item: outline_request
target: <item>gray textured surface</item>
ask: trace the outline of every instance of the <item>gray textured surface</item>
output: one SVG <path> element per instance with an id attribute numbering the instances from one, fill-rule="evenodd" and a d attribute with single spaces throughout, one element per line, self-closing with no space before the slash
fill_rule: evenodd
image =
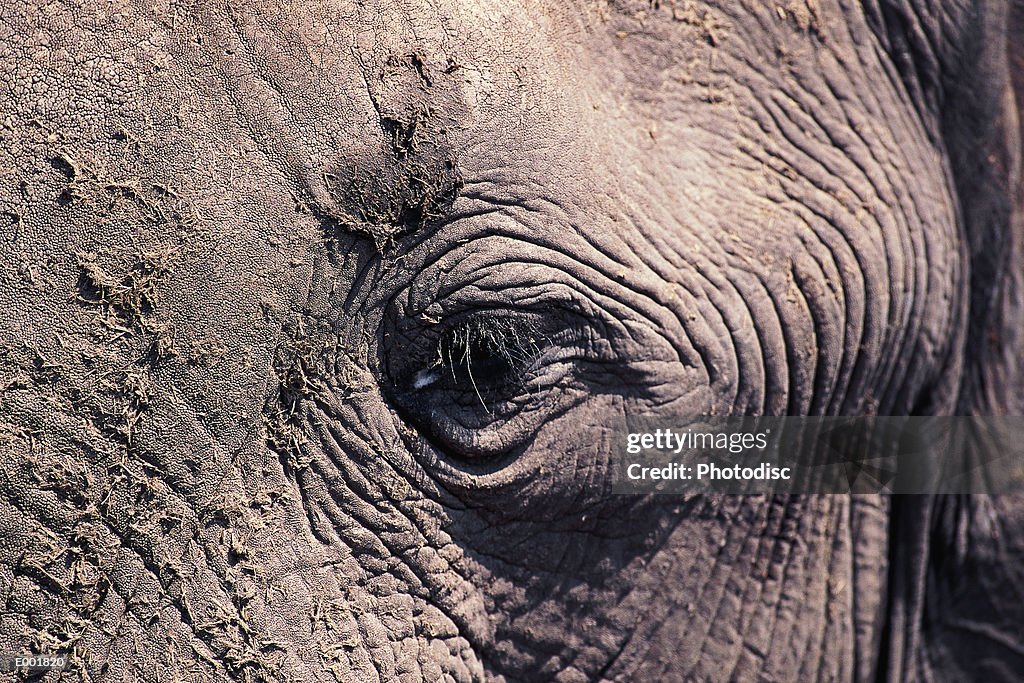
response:
<path id="1" fill-rule="evenodd" d="M 1019 138 L 1011 49 L 1022 44 L 1019 18 L 1000 2 L 401 2 L 251 4 L 12 3 L 0 7 L 0 602 L 0 651 L 70 651 L 74 663 L 62 680 L 539 681 L 1014 679 L 1024 669 L 1021 502 L 1015 499 L 846 497 L 630 499 L 607 496 L 606 439 L 611 419 L 629 413 L 914 414 L 1022 413 Z"/>

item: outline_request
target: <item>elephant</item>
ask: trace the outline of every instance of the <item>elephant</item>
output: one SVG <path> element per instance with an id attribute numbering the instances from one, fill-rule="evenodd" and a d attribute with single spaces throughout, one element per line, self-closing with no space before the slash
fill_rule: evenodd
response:
<path id="1" fill-rule="evenodd" d="M 618 419 L 632 415 L 812 416 L 1015 415 L 1024 412 L 1024 223 L 1020 115 L 1024 108 L 1024 5 L 1016 0 L 584 0 L 553 4 L 526 0 L 312 0 L 308 2 L 7 2 L 0 12 L 2 56 L 0 426 L 0 652 L 65 656 L 63 668 L 7 675 L 65 681 L 796 681 L 1017 680 L 1024 675 L 1024 497 L 1009 495 L 611 495 L 609 474 Z"/>

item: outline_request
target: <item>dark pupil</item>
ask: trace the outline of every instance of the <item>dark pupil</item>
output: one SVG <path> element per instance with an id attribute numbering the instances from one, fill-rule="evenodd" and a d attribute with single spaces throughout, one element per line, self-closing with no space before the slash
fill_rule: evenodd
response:
<path id="1" fill-rule="evenodd" d="M 461 388 L 481 392 L 488 388 L 498 388 L 513 377 L 520 366 L 526 360 L 533 345 L 530 335 L 513 321 L 500 319 L 469 322 L 458 327 L 442 340 L 439 350 L 440 360 L 454 383 Z"/>
<path id="2" fill-rule="evenodd" d="M 512 372 L 512 361 L 506 350 L 499 347 L 488 339 L 471 340 L 469 345 L 462 349 L 462 362 L 457 365 L 456 381 L 460 383 L 465 382 L 474 383 L 478 386 L 489 384 L 496 384 Z"/>

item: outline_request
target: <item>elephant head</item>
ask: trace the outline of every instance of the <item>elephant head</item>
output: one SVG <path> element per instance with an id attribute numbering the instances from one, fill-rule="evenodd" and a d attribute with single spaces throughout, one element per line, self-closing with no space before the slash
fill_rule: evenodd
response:
<path id="1" fill-rule="evenodd" d="M 471 2 L 31 3 L 15 0 L 0 11 L 5 86 L 0 149 L 3 275 L 0 350 L 0 651 L 68 654 L 63 680 L 419 681 L 898 680 L 1022 672 L 1021 603 L 1024 510 L 1018 498 L 838 496 L 611 496 L 612 423 L 627 415 L 929 415 L 1021 413 L 1022 239 L 1020 172 L 1024 10 L 1014 2 L 892 0 Z"/>

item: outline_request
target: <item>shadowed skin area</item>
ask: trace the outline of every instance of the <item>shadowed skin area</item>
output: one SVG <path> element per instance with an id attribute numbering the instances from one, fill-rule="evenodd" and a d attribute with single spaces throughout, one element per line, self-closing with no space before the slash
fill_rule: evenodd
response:
<path id="1" fill-rule="evenodd" d="M 1021 413 L 1019 128 L 1010 35 L 1022 25 L 1017 8 L 967 0 L 924 9 L 899 2 L 430 2 L 31 5 L 19 1 L 0 11 L 0 59 L 5 65 L 0 128 L 0 310 L 0 652 L 69 652 L 69 670 L 43 680 L 450 681 L 902 680 L 1012 677 L 1023 668 L 1024 515 L 1019 499 L 840 496 L 646 498 L 609 495 L 614 423 L 626 415 Z"/>

